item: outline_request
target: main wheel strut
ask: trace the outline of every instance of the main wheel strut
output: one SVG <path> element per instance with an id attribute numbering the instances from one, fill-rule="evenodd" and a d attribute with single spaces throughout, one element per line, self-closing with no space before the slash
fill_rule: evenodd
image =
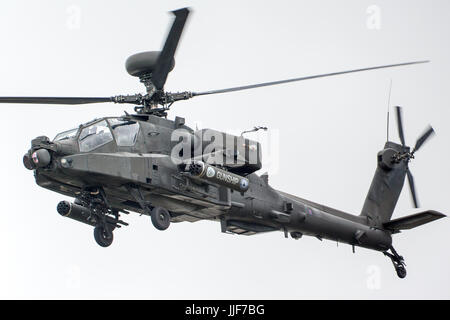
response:
<path id="1" fill-rule="evenodd" d="M 393 264 L 397 274 L 399 278 L 405 278 L 407 274 L 406 268 L 405 267 L 406 265 L 404 261 L 404 258 L 397 253 L 395 249 L 391 246 L 390 248 L 391 252 L 385 251 L 383 253 L 384 255 L 389 257 L 391 260 Z"/>

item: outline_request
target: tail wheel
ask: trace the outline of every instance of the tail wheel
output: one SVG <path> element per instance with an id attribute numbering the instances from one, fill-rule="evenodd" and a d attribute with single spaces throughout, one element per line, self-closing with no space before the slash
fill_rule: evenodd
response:
<path id="1" fill-rule="evenodd" d="M 406 268 L 402 265 L 398 265 L 396 268 L 396 270 L 398 277 L 402 279 L 406 277 L 407 273 Z"/>
<path id="2" fill-rule="evenodd" d="M 394 249 L 391 245 L 389 249 L 390 249 L 392 253 L 387 252 L 389 251 L 384 251 L 383 254 L 391 259 L 392 262 L 398 276 L 398 277 L 402 279 L 406 277 L 407 274 L 405 266 L 404 258 L 397 253 L 395 249 Z"/>
<path id="3" fill-rule="evenodd" d="M 104 226 L 96 226 L 94 229 L 94 238 L 98 245 L 99 245 L 103 247 L 107 247 L 111 245 L 113 241 L 113 235 L 112 231 L 107 231 Z"/>
<path id="4" fill-rule="evenodd" d="M 162 230 L 166 230 L 170 225 L 170 216 L 169 212 L 165 209 L 160 207 L 155 207 L 151 212 L 151 219 L 153 224 L 155 228 L 162 231 Z"/>

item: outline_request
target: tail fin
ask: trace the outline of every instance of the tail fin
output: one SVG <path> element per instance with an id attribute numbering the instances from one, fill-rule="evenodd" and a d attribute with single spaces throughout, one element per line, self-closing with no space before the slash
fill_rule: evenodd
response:
<path id="1" fill-rule="evenodd" d="M 392 157 L 399 152 L 409 151 L 409 148 L 392 142 L 387 141 L 385 145 L 384 149 L 377 154 L 377 168 L 368 193 L 364 203 L 361 215 L 367 217 L 369 224 L 375 226 L 382 227 L 384 223 L 388 222 L 391 218 L 404 184 L 407 167 L 407 163 L 403 161 L 396 163 L 392 161 Z"/>
<path id="2" fill-rule="evenodd" d="M 383 224 L 383 228 L 390 230 L 395 233 L 400 232 L 400 230 L 405 230 L 414 228 L 433 221 L 441 218 L 445 217 L 445 215 L 436 211 L 429 210 L 422 212 L 418 213 L 396 219 L 387 222 Z"/>
<path id="3" fill-rule="evenodd" d="M 419 207 L 415 190 L 414 181 L 413 177 L 407 165 L 414 157 L 415 152 L 419 150 L 424 143 L 434 134 L 434 130 L 431 126 L 417 139 L 414 147 L 411 152 L 410 147 L 406 146 L 403 127 L 402 114 L 402 108 L 398 106 L 396 108 L 398 133 L 402 145 L 387 141 L 383 150 L 378 153 L 377 160 L 377 169 L 363 207 L 361 215 L 367 217 L 368 224 L 372 226 L 383 227 L 390 220 L 404 184 L 405 178 L 407 176 L 410 189 L 415 208 Z M 418 225 L 428 222 L 427 221 Z"/>

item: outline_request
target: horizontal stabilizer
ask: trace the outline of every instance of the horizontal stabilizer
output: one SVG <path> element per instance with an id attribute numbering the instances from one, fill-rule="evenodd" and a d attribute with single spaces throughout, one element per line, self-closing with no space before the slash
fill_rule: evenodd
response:
<path id="1" fill-rule="evenodd" d="M 399 218 L 389 221 L 383 224 L 383 228 L 394 231 L 405 230 L 411 229 L 422 225 L 441 218 L 447 216 L 434 210 L 430 210 Z"/>

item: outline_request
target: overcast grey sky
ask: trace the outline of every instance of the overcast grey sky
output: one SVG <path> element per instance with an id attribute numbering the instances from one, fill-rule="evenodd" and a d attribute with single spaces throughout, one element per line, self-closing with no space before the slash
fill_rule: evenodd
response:
<path id="1" fill-rule="evenodd" d="M 133 53 L 161 48 L 172 18 L 167 11 L 190 5 L 193 11 L 177 52 L 175 69 L 169 76 L 165 89 L 200 91 L 384 64 L 430 59 L 429 64 L 334 77 L 228 94 L 201 97 L 174 105 L 169 117 L 184 116 L 190 125 L 237 133 L 257 125 L 269 126 L 269 133 L 259 135 L 267 156 L 265 160 L 271 186 L 355 214 L 359 214 L 376 166 L 376 154 L 386 141 L 386 115 L 389 81 L 393 81 L 391 105 L 404 105 L 404 122 L 407 142 L 411 145 L 429 122 L 438 133 L 417 155 L 410 167 L 415 177 L 418 195 L 423 208 L 449 213 L 450 63 L 450 2 L 446 0 L 420 1 L 324 1 L 125 1 L 41 1 L 5 0 L 0 3 L 0 95 L 107 96 L 143 92 L 143 86 L 125 72 L 124 61 Z M 405 298 L 450 298 L 450 280 L 449 219 L 443 219 L 395 236 L 394 245 L 406 259 L 408 276 L 405 280 L 398 279 L 390 261 L 380 253 L 358 248 L 353 255 L 350 246 L 309 238 L 299 240 L 285 239 L 281 232 L 248 237 L 221 234 L 219 225 L 211 222 L 174 224 L 165 233 L 155 230 L 148 217 L 133 214 L 126 217 L 131 226 L 116 231 L 114 244 L 105 250 L 94 242 L 92 228 L 60 217 L 56 212 L 56 204 L 65 197 L 37 187 L 31 172 L 22 167 L 22 156 L 37 135 L 53 137 L 57 133 L 97 117 L 120 114 L 133 109 L 122 105 L 100 104 L 87 106 L 38 106 L 2 105 L 1 212 L 0 227 L 0 298 L 269 298 L 276 299 L 331 298 L 382 299 Z M 405 187 L 393 217 L 414 213 L 409 192 Z M 390 128 L 392 140 L 398 141 L 393 115 Z"/>

